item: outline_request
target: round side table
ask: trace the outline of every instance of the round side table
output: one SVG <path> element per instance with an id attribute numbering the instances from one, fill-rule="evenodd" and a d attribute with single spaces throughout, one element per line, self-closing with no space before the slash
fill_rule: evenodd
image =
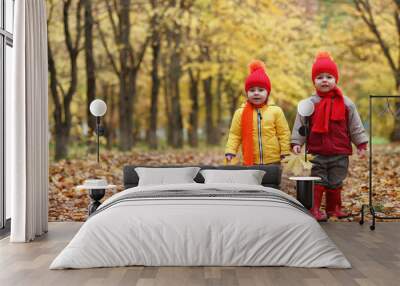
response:
<path id="1" fill-rule="evenodd" d="M 88 212 L 89 216 L 99 207 L 101 203 L 100 200 L 104 197 L 106 189 L 112 189 L 116 188 L 116 185 L 98 186 L 82 185 L 80 185 L 75 188 L 78 190 L 85 189 L 89 191 L 89 195 L 91 199 L 91 201 L 88 207 Z"/>
<path id="2" fill-rule="evenodd" d="M 313 207 L 313 195 L 314 183 L 315 181 L 319 181 L 322 179 L 318 177 L 304 176 L 306 177 L 290 177 L 289 179 L 293 181 L 296 181 L 296 196 L 297 200 L 301 202 L 304 206 L 306 208 L 309 210 Z"/>

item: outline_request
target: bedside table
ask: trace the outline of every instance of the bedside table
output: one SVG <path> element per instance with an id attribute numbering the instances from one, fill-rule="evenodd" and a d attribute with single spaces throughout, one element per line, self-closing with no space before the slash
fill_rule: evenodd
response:
<path id="1" fill-rule="evenodd" d="M 79 190 L 85 189 L 89 191 L 89 195 L 91 199 L 91 201 L 88 207 L 88 211 L 89 217 L 93 212 L 97 211 L 96 210 L 101 204 L 100 200 L 103 198 L 107 189 L 115 189 L 117 185 L 97 186 L 84 185 L 80 185 L 75 188 Z"/>
<path id="2" fill-rule="evenodd" d="M 307 177 L 290 177 L 289 180 L 296 181 L 296 196 L 297 200 L 301 202 L 304 206 L 306 208 L 309 210 L 313 207 L 314 199 L 313 197 L 314 181 L 319 181 L 322 179 L 318 177 L 305 176 Z"/>

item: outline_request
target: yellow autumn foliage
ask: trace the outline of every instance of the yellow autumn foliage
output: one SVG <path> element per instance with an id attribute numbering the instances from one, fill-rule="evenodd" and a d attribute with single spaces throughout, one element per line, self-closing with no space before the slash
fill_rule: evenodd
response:
<path id="1" fill-rule="evenodd" d="M 131 42 L 133 49 L 138 49 L 151 34 L 152 30 L 149 20 L 153 15 L 158 15 L 163 26 L 162 33 L 178 24 L 182 30 L 182 38 L 180 47 L 182 71 L 180 82 L 182 113 L 184 125 L 187 129 L 191 103 L 187 70 L 190 68 L 200 73 L 200 79 L 213 77 L 213 96 L 217 96 L 217 87 L 216 78 L 221 75 L 223 84 L 221 93 L 222 109 L 222 120 L 228 127 L 231 114 L 228 107 L 231 101 L 231 94 L 227 92 L 228 88 L 240 93 L 243 89 L 243 82 L 247 74 L 247 65 L 253 59 L 263 60 L 272 83 L 272 96 L 283 109 L 291 126 L 293 121 L 298 101 L 310 95 L 314 90 L 310 77 L 311 66 L 316 52 L 328 49 L 338 64 L 341 78 L 339 84 L 343 90 L 357 105 L 363 119 L 368 117 L 368 94 L 392 94 L 396 92 L 393 74 L 376 40 L 363 22 L 351 1 L 247 0 L 243 1 L 225 0 L 193 0 L 189 9 L 181 9 L 179 0 L 174 7 L 167 1 L 159 1 L 157 8 L 153 9 L 147 1 L 132 4 L 131 15 Z M 119 94 L 119 79 L 107 58 L 106 52 L 100 40 L 96 24 L 102 27 L 111 54 L 117 55 L 120 48 L 116 40 L 106 7 L 106 1 L 93 0 L 95 26 L 94 33 L 94 51 L 97 70 L 98 96 L 103 97 L 102 83 L 113 86 L 110 96 L 115 97 L 117 102 Z M 53 16 L 49 23 L 49 40 L 54 53 L 59 74 L 60 88 L 67 89 L 70 81 L 68 58 L 64 41 L 62 14 L 62 2 L 48 0 L 48 14 Z M 137 79 L 137 89 L 134 114 L 138 130 L 148 128 L 152 81 L 150 75 L 150 70 L 152 58 L 151 49 L 147 49 Z M 396 60 L 399 56 L 397 46 L 397 33 L 393 15 L 394 5 L 393 1 L 370 1 L 376 14 L 375 19 L 383 38 L 389 46 L 391 55 Z M 85 120 L 86 110 L 82 107 L 86 101 L 85 60 L 84 53 L 80 53 L 78 59 L 78 84 L 76 93 L 72 100 L 71 110 L 74 124 L 79 124 Z M 393 119 L 377 121 L 376 133 L 386 137 L 393 125 Z M 200 87 L 199 123 L 203 127 L 205 113 L 203 92 Z M 168 64 L 169 44 L 163 36 L 161 51 Z M 165 110 L 164 88 L 160 88 L 159 110 Z M 168 123 L 165 112 L 160 112 L 159 119 L 160 127 L 165 127 Z M 53 124 L 53 103 L 50 99 L 49 121 Z M 70 23 L 74 38 L 75 18 L 71 16 Z M 210 58 L 204 58 L 202 51 L 207 46 Z M 71 134 L 79 136 L 82 129 L 74 128 Z M 165 76 L 163 69 L 159 70 L 161 78 Z M 112 16 L 118 20 L 117 11 Z M 238 104 L 246 98 L 242 97 Z"/>

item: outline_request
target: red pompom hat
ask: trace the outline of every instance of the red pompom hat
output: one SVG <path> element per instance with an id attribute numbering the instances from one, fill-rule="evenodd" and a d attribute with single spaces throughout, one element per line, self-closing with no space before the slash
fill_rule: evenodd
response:
<path id="1" fill-rule="evenodd" d="M 339 75 L 338 68 L 336 64 L 333 60 L 328 52 L 319 52 L 316 56 L 314 63 L 312 67 L 312 81 L 314 82 L 316 77 L 320 74 L 323 73 L 328 73 L 335 77 L 336 81 L 336 84 L 339 80 Z"/>
<path id="2" fill-rule="evenodd" d="M 265 88 L 268 92 L 269 95 L 271 90 L 271 85 L 270 80 L 268 76 L 265 71 L 265 66 L 263 62 L 258 60 L 253 60 L 249 65 L 249 74 L 245 82 L 245 91 L 247 92 L 250 88 L 255 87 L 260 87 Z"/>

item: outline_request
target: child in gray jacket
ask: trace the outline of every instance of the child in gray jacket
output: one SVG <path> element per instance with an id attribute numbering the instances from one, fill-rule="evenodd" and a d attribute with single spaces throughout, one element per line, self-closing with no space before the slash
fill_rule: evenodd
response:
<path id="1" fill-rule="evenodd" d="M 315 155 L 311 172 L 312 176 L 320 177 L 321 181 L 316 182 L 314 189 L 314 204 L 311 210 L 312 215 L 319 221 L 323 221 L 327 220 L 327 216 L 335 216 L 339 218 L 349 216 L 341 210 L 341 195 L 343 180 L 347 177 L 349 160 L 348 156 L 352 154 L 352 143 L 357 146 L 357 152 L 360 157 L 365 157 L 368 142 L 368 138 L 355 105 L 349 98 L 343 95 L 341 89 L 336 85 L 339 78 L 338 70 L 337 66 L 328 53 L 324 52 L 320 52 L 317 56 L 312 68 L 312 79 L 317 93 L 309 98 L 312 103 L 314 103 L 315 110 L 310 119 L 310 129 L 307 142 L 308 146 L 308 152 Z M 302 146 L 306 139 L 304 136 L 300 135 L 298 131 L 304 121 L 303 117 L 297 114 L 292 133 L 291 141 L 292 149 L 295 154 L 299 154 Z M 326 213 L 320 210 L 322 198 L 324 192 L 326 192 Z"/>

